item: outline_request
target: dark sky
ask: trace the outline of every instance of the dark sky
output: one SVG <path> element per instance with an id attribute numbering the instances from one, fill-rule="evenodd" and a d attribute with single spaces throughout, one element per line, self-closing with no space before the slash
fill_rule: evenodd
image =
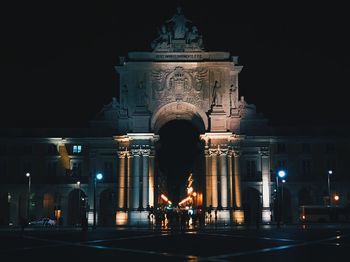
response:
<path id="1" fill-rule="evenodd" d="M 157 35 L 157 28 L 175 13 L 177 5 L 181 5 L 184 13 L 198 28 L 204 39 L 205 49 L 209 51 L 228 51 L 233 55 L 239 56 L 239 63 L 244 66 L 240 79 L 240 94 L 245 96 L 246 102 L 256 104 L 258 112 L 263 112 L 274 123 L 332 123 L 336 121 L 347 121 L 348 90 L 350 82 L 350 64 L 349 37 L 350 17 L 345 6 L 333 5 L 329 2 L 312 6 L 301 5 L 248 4 L 244 5 L 239 1 L 210 1 L 209 5 L 202 1 L 128 1 L 124 4 L 120 1 L 80 1 L 49 1 L 37 3 L 7 1 L 14 3 L 1 6 L 1 28 L 0 45 L 1 127 L 81 127 L 88 126 L 88 121 L 117 94 L 117 80 L 114 68 L 120 55 L 126 55 L 128 51 L 150 51 L 150 43 Z"/>

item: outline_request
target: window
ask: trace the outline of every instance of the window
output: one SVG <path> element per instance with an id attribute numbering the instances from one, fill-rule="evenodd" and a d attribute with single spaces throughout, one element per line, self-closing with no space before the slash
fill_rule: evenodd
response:
<path id="1" fill-rule="evenodd" d="M 254 160 L 246 160 L 246 169 L 247 179 L 255 179 L 256 177 L 256 161 Z"/>
<path id="2" fill-rule="evenodd" d="M 286 153 L 286 144 L 282 143 L 278 143 L 277 146 L 277 153 Z"/>
<path id="3" fill-rule="evenodd" d="M 81 177 L 82 171 L 82 164 L 79 162 L 76 162 L 72 163 L 72 176 L 77 178 Z"/>
<path id="4" fill-rule="evenodd" d="M 311 160 L 307 159 L 303 159 L 305 160 L 302 160 L 302 175 L 305 176 L 310 176 L 311 174 Z"/>
<path id="5" fill-rule="evenodd" d="M 305 153 L 310 153 L 311 151 L 311 145 L 307 143 L 302 143 L 302 152 Z"/>
<path id="6" fill-rule="evenodd" d="M 82 147 L 81 145 L 73 145 L 73 153 L 77 153 L 75 154 L 81 153 Z"/>

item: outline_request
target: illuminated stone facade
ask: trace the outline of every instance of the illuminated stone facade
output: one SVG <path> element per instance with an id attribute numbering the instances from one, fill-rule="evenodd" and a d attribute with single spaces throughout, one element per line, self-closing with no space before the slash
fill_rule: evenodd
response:
<path id="1" fill-rule="evenodd" d="M 227 52 L 205 52 L 204 44 L 196 26 L 189 27 L 180 9 L 166 26 L 162 26 L 158 36 L 151 44 L 152 52 L 131 52 L 125 57 L 121 57 L 116 69 L 119 76 L 119 96 L 103 107 L 98 117 L 91 122 L 91 128 L 75 130 L 25 130 L 15 129 L 1 130 L 0 143 L 0 173 L 2 182 L 0 186 L 0 224 L 18 224 L 20 217 L 60 216 L 64 218 L 64 225 L 79 225 L 82 217 L 87 216 L 91 225 L 93 221 L 93 212 L 96 211 L 98 225 L 136 225 L 149 223 L 147 206 L 159 206 L 158 177 L 156 155 L 160 129 L 169 122 L 175 120 L 185 120 L 194 125 L 199 132 L 202 149 L 201 166 L 194 175 L 204 181 L 199 189 L 203 196 L 202 206 L 206 211 L 210 208 L 217 210 L 218 222 L 227 224 L 260 222 L 265 223 L 276 222 L 275 205 L 276 171 L 282 167 L 288 171 L 287 183 L 282 184 L 284 211 L 282 220 L 287 223 L 298 223 L 298 206 L 304 203 L 323 204 L 327 201 L 324 193 L 327 189 L 326 174 L 329 169 L 333 169 L 336 175 L 332 178 L 331 193 L 340 195 L 340 200 L 332 204 L 350 204 L 349 181 L 346 162 L 350 144 L 348 133 L 334 133 L 346 129 L 320 128 L 316 131 L 301 127 L 294 129 L 290 126 L 283 129 L 269 126 L 268 121 L 239 95 L 239 74 L 242 69 L 236 56 L 232 56 Z M 30 201 L 28 201 L 28 180 L 24 175 L 30 171 L 32 178 Z M 105 175 L 102 181 L 95 183 L 95 175 L 99 171 Z"/>
<path id="2" fill-rule="evenodd" d="M 242 224 L 244 220 L 242 205 L 240 169 L 240 157 L 245 139 L 241 134 L 250 129 L 259 129 L 262 133 L 267 131 L 266 119 L 257 114 L 254 105 L 250 105 L 245 102 L 243 97 L 239 97 L 239 74 L 243 67 L 238 64 L 238 57 L 231 57 L 228 52 L 210 52 L 204 51 L 202 39 L 196 27 L 189 28 L 184 24 L 180 27 L 193 35 L 176 34 L 175 24 L 172 31 L 167 32 L 163 27 L 157 39 L 152 44 L 153 52 L 130 52 L 126 58 L 122 57 L 116 69 L 119 75 L 120 83 L 120 102 L 114 101 L 104 109 L 104 116 L 100 122 L 96 121 L 95 126 L 105 125 L 117 128 L 119 133 L 124 133 L 124 136 L 115 136 L 119 146 L 120 171 L 119 196 L 123 200 L 129 196 L 129 201 L 121 204 L 129 212 L 139 214 L 139 210 L 144 210 L 147 204 L 154 206 L 154 184 L 149 182 L 154 181 L 154 170 L 150 169 L 154 164 L 154 144 L 157 139 L 157 135 L 162 126 L 172 120 L 188 120 L 200 131 L 203 142 L 205 163 L 204 169 L 206 173 L 197 175 L 205 176 L 205 187 L 201 188 L 205 197 L 204 206 L 218 210 L 218 221 L 234 221 Z M 264 190 L 262 195 L 264 206 L 263 211 L 264 222 L 270 222 L 270 171 L 269 160 L 269 153 L 264 153 L 262 169 Z M 269 147 L 267 141 L 260 147 Z M 127 160 L 131 162 L 128 169 L 126 164 Z M 126 180 L 123 174 L 128 174 Z M 129 183 L 129 188 L 124 186 Z"/>

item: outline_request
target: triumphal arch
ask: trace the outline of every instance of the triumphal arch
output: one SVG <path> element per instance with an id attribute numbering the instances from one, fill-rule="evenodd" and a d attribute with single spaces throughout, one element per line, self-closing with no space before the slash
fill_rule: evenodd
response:
<path id="1" fill-rule="evenodd" d="M 147 220 L 148 208 L 158 206 L 166 201 L 162 195 L 168 194 L 159 190 L 159 173 L 157 167 L 157 143 L 160 139 L 159 130 L 170 121 L 184 120 L 189 122 L 198 130 L 202 149 L 200 168 L 194 171 L 193 177 L 201 182 L 196 189 L 196 204 L 205 210 L 209 208 L 217 211 L 217 220 L 236 223 L 241 223 L 245 220 L 242 205 L 241 172 L 241 157 L 244 150 L 252 150 L 260 155 L 262 180 L 259 185 L 261 189 L 262 219 L 267 223 L 270 218 L 270 193 L 269 150 L 263 140 L 254 145 L 249 145 L 250 138 L 245 135 L 252 130 L 266 130 L 266 119 L 257 114 L 254 106 L 245 102 L 244 97 L 239 97 L 239 74 L 243 68 L 238 63 L 238 57 L 232 56 L 227 52 L 208 51 L 204 49 L 202 36 L 196 26 L 185 17 L 180 8 L 165 24 L 160 26 L 159 35 L 151 44 L 152 52 L 129 52 L 126 57 L 120 57 L 119 64 L 115 67 L 119 77 L 120 95 L 104 108 L 104 124 L 112 126 L 120 132 L 114 138 L 118 146 L 118 202 L 117 223 L 135 224 Z"/>

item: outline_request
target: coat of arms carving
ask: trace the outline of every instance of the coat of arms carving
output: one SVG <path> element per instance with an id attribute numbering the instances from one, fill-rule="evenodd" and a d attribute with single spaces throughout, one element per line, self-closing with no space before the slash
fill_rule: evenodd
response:
<path id="1" fill-rule="evenodd" d="M 205 87 L 208 77 L 208 70 L 204 68 L 198 68 L 194 69 L 186 70 L 182 67 L 176 67 L 172 70 L 154 70 L 152 73 L 152 99 L 158 101 L 159 105 L 175 101 L 181 101 L 188 102 L 194 104 L 199 105 L 201 101 L 205 98 L 204 85 Z"/>

